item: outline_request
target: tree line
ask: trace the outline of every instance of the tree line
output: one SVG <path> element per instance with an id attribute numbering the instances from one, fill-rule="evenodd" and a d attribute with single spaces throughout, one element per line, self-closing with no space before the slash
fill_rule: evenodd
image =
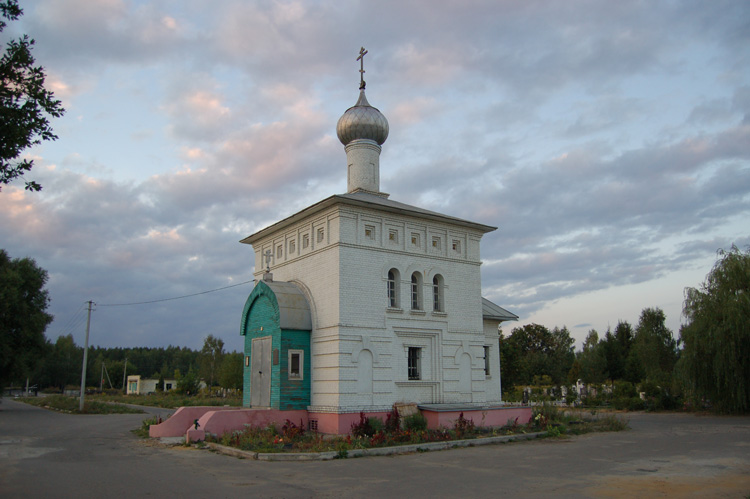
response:
<path id="1" fill-rule="evenodd" d="M 682 401 L 702 407 L 708 405 L 723 412 L 748 412 L 750 408 L 750 249 L 744 252 L 733 246 L 730 250 L 720 252 L 716 263 L 700 287 L 686 289 L 683 313 L 686 322 L 681 326 L 678 340 L 666 325 L 664 312 L 658 308 L 645 308 L 635 327 L 623 320 L 601 337 L 597 331 L 591 329 L 579 351 L 574 351 L 574 341 L 566 327 L 549 329 L 542 325 L 530 324 L 513 329 L 509 336 L 500 338 L 501 372 L 505 393 L 514 386 L 538 384 L 545 379 L 556 386 L 573 384 L 579 379 L 586 383 L 612 382 L 633 396 L 637 386 L 641 391 L 654 392 L 671 405 Z M 22 384 L 28 377 L 41 388 L 79 385 L 83 352 L 70 335 L 60 337 L 53 343 L 45 339 L 44 331 L 53 318 L 46 311 L 50 298 L 46 290 L 47 272 L 29 258 L 11 259 L 4 250 L 0 250 L 0 387 L 13 383 Z M 187 391 L 201 377 L 209 387 L 242 388 L 243 354 L 225 352 L 223 340 L 208 335 L 200 352 L 173 346 L 163 348 L 90 348 L 86 386 L 100 386 L 101 364 L 105 365 L 113 387 L 121 388 L 126 359 L 129 373 L 162 379 L 179 378 L 178 386 Z"/>
<path id="2" fill-rule="evenodd" d="M 646 308 L 642 312 L 638 323 L 635 328 L 627 321 L 620 321 L 612 332 L 609 328 L 601 338 L 595 329 L 590 330 L 580 350 L 574 351 L 574 341 L 566 327 L 550 329 L 538 324 L 530 324 L 513 329 L 508 337 L 501 336 L 501 372 L 504 387 L 539 384 L 544 381 L 557 386 L 574 384 L 579 380 L 586 384 L 597 384 L 622 380 L 634 384 L 649 380 L 665 386 L 671 385 L 671 376 L 679 355 L 678 345 L 671 331 L 665 325 L 666 316 L 660 308 Z"/>
<path id="3" fill-rule="evenodd" d="M 508 336 L 500 335 L 501 373 L 504 393 L 515 386 L 548 384 L 558 386 L 570 386 L 580 380 L 587 384 L 611 383 L 634 395 L 636 387 L 645 392 L 653 392 L 662 400 L 664 408 L 672 408 L 682 402 L 702 407 L 709 406 L 723 412 L 748 412 L 750 408 L 750 250 L 743 252 L 733 245 L 729 251 L 721 250 L 715 265 L 699 288 L 686 288 L 683 309 L 684 322 L 677 338 L 666 325 L 666 316 L 660 308 L 644 308 L 635 327 L 626 321 L 619 321 L 613 331 L 608 328 L 602 336 L 594 329 L 590 330 L 580 350 L 574 351 L 574 341 L 566 327 L 550 329 L 537 323 L 514 328 Z"/>
<path id="4" fill-rule="evenodd" d="M 145 378 L 158 379 L 162 388 L 164 380 L 176 378 L 178 391 L 196 393 L 199 381 L 203 380 L 208 387 L 219 387 L 229 389 L 242 389 L 242 352 L 224 352 L 224 341 L 209 334 L 201 350 L 193 350 L 186 347 L 171 346 L 154 348 L 144 347 L 122 348 L 89 347 L 86 386 L 119 389 L 124 389 L 123 383 L 127 376 L 137 374 Z M 71 335 L 61 336 L 53 343 L 48 341 L 43 350 L 42 357 L 29 377 L 41 389 L 61 390 L 67 387 L 79 387 L 83 358 L 83 347 L 76 345 Z"/>
<path id="5" fill-rule="evenodd" d="M 49 275 L 30 258 L 11 259 L 5 250 L 0 250 L 0 389 L 8 385 L 25 386 L 26 380 L 40 389 L 63 390 L 67 387 L 80 387 L 83 358 L 83 347 L 75 344 L 72 334 L 60 336 L 53 342 L 45 338 L 44 331 L 53 318 L 46 310 L 50 300 L 45 285 Z M 138 374 L 144 377 L 160 379 L 177 379 L 178 390 L 194 393 L 201 378 L 209 387 L 242 389 L 243 353 L 225 352 L 223 340 L 208 334 L 201 350 L 172 346 L 155 348 L 143 347 L 121 348 L 90 347 L 87 359 L 86 386 L 123 390 L 127 375 Z"/>

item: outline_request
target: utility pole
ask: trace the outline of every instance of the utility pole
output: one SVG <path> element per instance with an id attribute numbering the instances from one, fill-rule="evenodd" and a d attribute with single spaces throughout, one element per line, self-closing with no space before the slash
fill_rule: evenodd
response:
<path id="1" fill-rule="evenodd" d="M 125 358 L 124 368 L 123 377 L 123 393 L 126 394 L 127 394 L 126 378 L 127 366 L 127 358 Z"/>
<path id="2" fill-rule="evenodd" d="M 86 331 L 84 352 L 82 369 L 81 380 L 80 396 L 79 411 L 83 413 L 84 404 L 85 390 L 87 359 L 91 315 L 93 302 L 88 300 L 88 311 Z"/>

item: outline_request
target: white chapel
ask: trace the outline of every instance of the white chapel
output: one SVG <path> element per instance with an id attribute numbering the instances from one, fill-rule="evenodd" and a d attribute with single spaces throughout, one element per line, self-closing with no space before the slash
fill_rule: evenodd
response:
<path id="1" fill-rule="evenodd" d="M 336 131 L 346 153 L 348 189 L 344 194 L 333 195 L 241 240 L 254 249 L 256 284 L 244 307 L 240 334 L 245 335 L 245 384 L 243 405 L 247 407 L 308 411 L 311 421 L 325 420 L 342 429 L 355 414 L 387 414 L 396 403 L 412 403 L 424 407 L 459 405 L 469 408 L 502 404 L 498 325 L 518 317 L 481 297 L 480 244 L 483 235 L 497 228 L 427 210 L 392 200 L 380 187 L 379 156 L 390 130 L 385 116 L 368 102 L 362 78 L 358 101 L 339 118 Z"/>

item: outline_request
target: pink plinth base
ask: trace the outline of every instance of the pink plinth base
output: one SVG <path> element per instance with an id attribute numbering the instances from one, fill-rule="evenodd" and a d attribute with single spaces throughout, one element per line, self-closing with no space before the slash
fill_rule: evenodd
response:
<path id="1" fill-rule="evenodd" d="M 465 420 L 472 420 L 477 427 L 500 427 L 514 421 L 518 418 L 518 424 L 522 425 L 528 423 L 532 417 L 532 407 L 494 407 L 493 408 L 482 410 L 434 410 L 422 409 L 421 411 L 427 420 L 428 424 L 428 428 L 434 429 L 441 428 L 451 428 L 462 412 Z"/>
<path id="2" fill-rule="evenodd" d="M 353 424 L 359 423 L 360 413 L 324 413 L 301 410 L 284 411 L 269 409 L 255 409 L 205 406 L 203 407 L 183 407 L 177 410 L 173 416 L 161 424 L 151 426 L 149 431 L 150 437 L 163 437 L 186 436 L 187 441 L 203 440 L 206 434 L 221 435 L 227 432 L 241 430 L 248 426 L 266 426 L 273 423 L 281 426 L 287 419 L 296 424 L 307 428 L 311 419 L 317 422 L 317 431 L 326 434 L 348 434 Z M 462 412 L 466 420 L 471 419 L 477 427 L 500 427 L 517 419 L 518 424 L 526 424 L 531 420 L 532 412 L 531 407 L 493 407 L 488 409 L 442 410 L 421 409 L 430 429 L 451 428 Z M 388 412 L 366 412 L 365 417 L 378 417 L 385 422 Z M 193 425 L 197 418 L 199 425 L 197 431 Z"/>
<path id="3" fill-rule="evenodd" d="M 312 420 L 317 420 L 318 433 L 344 435 L 350 433 L 352 424 L 360 423 L 360 413 L 315 413 L 311 412 L 307 417 Z M 376 417 L 385 422 L 388 415 L 388 412 L 365 412 L 365 417 Z"/>
<path id="4" fill-rule="evenodd" d="M 186 443 L 196 442 L 205 440 L 205 431 L 199 429 L 198 430 L 191 428 L 186 433 Z"/>
<path id="5" fill-rule="evenodd" d="M 266 426 L 272 423 L 279 425 L 284 424 L 287 419 L 296 425 L 302 425 L 303 428 L 307 429 L 308 423 L 308 412 L 305 410 L 293 410 L 285 411 L 270 409 L 248 409 L 245 408 L 232 411 L 227 411 L 207 412 L 204 416 L 199 419 L 200 428 L 210 434 L 219 436 L 227 432 L 244 429 L 246 425 L 259 427 Z"/>
<path id="6" fill-rule="evenodd" d="M 151 425 L 149 429 L 149 437 L 179 437 L 184 436 L 188 428 L 192 427 L 196 419 L 200 419 L 203 415 L 210 411 L 226 411 L 239 410 L 235 407 L 199 406 L 193 407 L 181 407 L 169 418 L 162 423 L 157 425 Z"/>

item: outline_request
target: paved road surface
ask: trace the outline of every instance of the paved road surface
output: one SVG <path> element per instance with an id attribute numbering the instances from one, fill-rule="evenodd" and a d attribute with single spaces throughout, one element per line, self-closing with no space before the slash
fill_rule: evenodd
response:
<path id="1" fill-rule="evenodd" d="M 546 440 L 389 457 L 378 457 L 319 462 L 262 462 L 243 460 L 182 446 L 168 448 L 136 438 L 129 430 L 139 426 L 145 415 L 101 415 L 82 416 L 59 414 L 5 399 L 0 404 L 0 497 L 391 497 L 544 497 L 748 497 L 750 493 L 750 418 L 638 413 L 629 415 L 632 430 L 616 433 L 592 434 L 561 440 Z"/>

